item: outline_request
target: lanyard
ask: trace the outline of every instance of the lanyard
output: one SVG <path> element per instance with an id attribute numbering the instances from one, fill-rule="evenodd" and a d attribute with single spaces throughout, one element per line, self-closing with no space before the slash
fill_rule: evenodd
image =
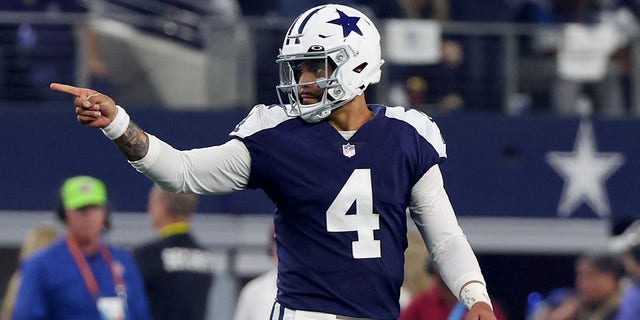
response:
<path id="1" fill-rule="evenodd" d="M 75 240 L 71 236 L 67 236 L 66 241 L 67 246 L 73 258 L 81 273 L 85 283 L 90 293 L 95 297 L 97 297 L 99 293 L 99 288 L 96 280 L 85 258 Z M 102 257 L 109 267 L 115 286 L 114 290 L 119 297 L 126 299 L 126 292 L 124 282 L 120 272 L 116 270 L 111 253 L 104 244 L 100 243 L 99 248 Z"/>
<path id="2" fill-rule="evenodd" d="M 466 311 L 466 308 L 462 302 L 458 301 L 451 311 L 447 319 L 448 320 L 455 320 L 462 319 L 465 311 Z"/>

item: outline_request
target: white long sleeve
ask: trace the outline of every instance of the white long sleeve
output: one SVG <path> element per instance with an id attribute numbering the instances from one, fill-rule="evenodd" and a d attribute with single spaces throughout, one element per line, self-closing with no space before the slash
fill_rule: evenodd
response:
<path id="1" fill-rule="evenodd" d="M 249 179 L 251 161 L 250 154 L 243 142 L 236 139 L 232 139 L 221 145 L 182 151 L 177 150 L 149 133 L 149 148 L 145 157 L 139 160 L 130 162 L 133 167 L 163 188 L 172 192 L 207 194 L 217 194 L 230 192 L 245 189 Z"/>
<path id="2" fill-rule="evenodd" d="M 412 189 L 410 208 L 411 216 L 423 238 L 434 260 L 438 264 L 441 276 L 453 293 L 458 296 L 463 285 L 470 281 L 477 281 L 486 284 L 481 272 L 478 262 L 467 239 L 457 221 L 454 211 L 444 188 L 441 173 L 437 164 L 427 171 Z"/>

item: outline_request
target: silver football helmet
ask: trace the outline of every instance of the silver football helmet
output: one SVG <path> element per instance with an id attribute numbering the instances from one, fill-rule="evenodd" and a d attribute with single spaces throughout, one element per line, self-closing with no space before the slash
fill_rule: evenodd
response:
<path id="1" fill-rule="evenodd" d="M 298 16 L 288 30 L 276 61 L 279 65 L 280 73 L 280 84 L 276 87 L 280 102 L 291 116 L 299 116 L 307 122 L 318 122 L 325 118 L 335 109 L 345 104 L 364 92 L 369 84 L 380 82 L 381 66 L 384 62 L 381 57 L 380 34 L 371 20 L 358 10 L 342 5 L 328 4 L 312 8 Z M 298 83 L 300 73 L 299 65 L 303 61 L 326 68 L 323 76 L 310 83 Z M 299 87 L 315 83 L 324 90 L 323 97 L 317 104 L 303 104 L 299 96 Z M 329 74 L 329 66 L 334 70 Z"/>

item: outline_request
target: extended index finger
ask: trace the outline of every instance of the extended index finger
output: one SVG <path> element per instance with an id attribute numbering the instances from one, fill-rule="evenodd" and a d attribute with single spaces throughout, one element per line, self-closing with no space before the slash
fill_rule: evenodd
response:
<path id="1" fill-rule="evenodd" d="M 95 91 L 90 89 L 82 88 L 69 85 L 65 84 L 55 83 L 51 83 L 50 86 L 51 89 L 76 96 L 88 95 L 89 94 L 95 93 Z"/>

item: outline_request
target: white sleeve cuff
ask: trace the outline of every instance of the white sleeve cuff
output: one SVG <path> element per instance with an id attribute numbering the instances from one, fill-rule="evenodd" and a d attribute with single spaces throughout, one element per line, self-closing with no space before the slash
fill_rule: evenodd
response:
<path id="1" fill-rule="evenodd" d="M 122 107 L 116 104 L 117 111 L 116 115 L 114 119 L 110 124 L 105 127 L 101 129 L 105 136 L 112 140 L 114 140 L 122 136 L 128 127 L 130 122 L 130 117 Z"/>
<path id="2" fill-rule="evenodd" d="M 465 305 L 467 309 L 471 309 L 474 304 L 480 302 L 486 302 L 493 310 L 492 304 L 487 291 L 485 285 L 479 282 L 471 282 L 463 287 L 460 293 L 460 301 Z"/>

